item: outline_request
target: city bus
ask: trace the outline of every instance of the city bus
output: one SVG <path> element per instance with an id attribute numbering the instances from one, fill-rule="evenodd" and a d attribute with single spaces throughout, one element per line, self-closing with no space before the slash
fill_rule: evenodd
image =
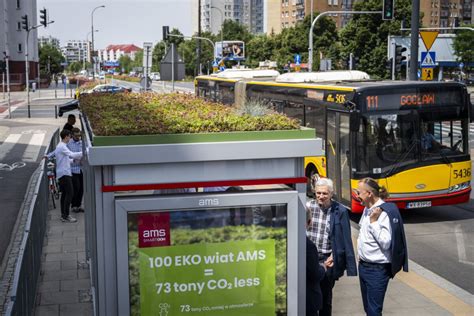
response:
<path id="1" fill-rule="evenodd" d="M 463 84 L 452 82 L 430 82 L 382 81 L 370 80 L 364 72 L 341 71 L 321 73 L 290 73 L 281 75 L 273 80 L 260 81 L 249 79 L 221 80 L 207 76 L 195 77 L 195 91 L 197 96 L 235 106 L 252 99 L 299 120 L 302 126 L 314 128 L 317 136 L 322 139 L 324 156 L 318 157 L 306 157 L 305 162 L 305 174 L 309 179 L 315 174 L 333 179 L 336 198 L 354 212 L 361 212 L 363 208 L 353 191 L 359 180 L 365 177 L 373 177 L 391 193 L 388 200 L 397 204 L 400 209 L 408 209 L 464 203 L 469 200 L 471 188 L 471 163 L 468 139 L 470 118 L 473 114 L 467 90 Z"/>

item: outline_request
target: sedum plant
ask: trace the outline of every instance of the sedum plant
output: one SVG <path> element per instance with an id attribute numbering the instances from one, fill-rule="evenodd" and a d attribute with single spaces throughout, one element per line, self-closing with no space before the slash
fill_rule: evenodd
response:
<path id="1" fill-rule="evenodd" d="M 80 101 L 82 111 L 88 118 L 96 136 L 138 135 L 222 132 L 245 131 L 280 130 L 300 129 L 297 121 L 289 118 L 283 114 L 272 112 L 266 115 L 254 116 L 246 113 L 237 115 L 232 108 L 218 103 L 211 102 L 186 94 L 171 93 L 167 94 L 143 93 L 145 94 L 124 94 L 82 95 Z"/>

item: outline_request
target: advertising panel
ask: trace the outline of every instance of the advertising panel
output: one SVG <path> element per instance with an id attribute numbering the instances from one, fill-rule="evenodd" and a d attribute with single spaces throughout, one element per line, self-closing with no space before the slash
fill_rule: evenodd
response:
<path id="1" fill-rule="evenodd" d="M 287 315 L 287 204 L 282 204 L 189 210 L 177 210 L 128 213 L 127 217 L 128 237 L 130 315 Z"/>
<path id="2" fill-rule="evenodd" d="M 226 60 L 235 60 L 237 61 L 245 59 L 245 46 L 243 41 L 225 41 L 221 42 L 215 42 L 215 57 L 219 59 L 226 58 Z"/>

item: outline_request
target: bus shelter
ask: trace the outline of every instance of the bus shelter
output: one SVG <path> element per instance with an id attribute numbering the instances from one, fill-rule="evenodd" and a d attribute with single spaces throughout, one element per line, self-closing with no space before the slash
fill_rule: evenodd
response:
<path id="1" fill-rule="evenodd" d="M 306 179 L 304 175 L 304 157 L 319 155 L 321 140 L 314 138 L 314 130 L 273 133 L 257 132 L 254 137 L 246 133 L 228 138 L 217 135 L 220 139 L 205 138 L 165 140 L 153 137 L 103 138 L 94 136 L 86 119 L 81 117 L 84 134 L 84 167 L 86 222 L 86 255 L 90 264 L 94 315 L 305 315 L 305 260 L 305 221 Z"/>

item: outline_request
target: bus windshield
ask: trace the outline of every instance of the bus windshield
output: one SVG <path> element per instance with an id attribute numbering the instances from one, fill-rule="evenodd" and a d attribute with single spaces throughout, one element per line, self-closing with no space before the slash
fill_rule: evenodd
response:
<path id="1" fill-rule="evenodd" d="M 463 154 L 467 147 L 465 143 L 467 141 L 463 136 L 463 126 L 467 126 L 467 121 L 451 117 L 446 113 L 437 115 L 432 112 L 412 111 L 400 111 L 395 113 L 378 113 L 374 114 L 368 113 L 362 117 L 359 132 L 356 136 L 356 154 L 358 158 L 354 161 L 356 172 L 371 175 L 392 173 L 397 168 L 427 160 L 435 159 L 449 162 L 449 158 Z"/>

